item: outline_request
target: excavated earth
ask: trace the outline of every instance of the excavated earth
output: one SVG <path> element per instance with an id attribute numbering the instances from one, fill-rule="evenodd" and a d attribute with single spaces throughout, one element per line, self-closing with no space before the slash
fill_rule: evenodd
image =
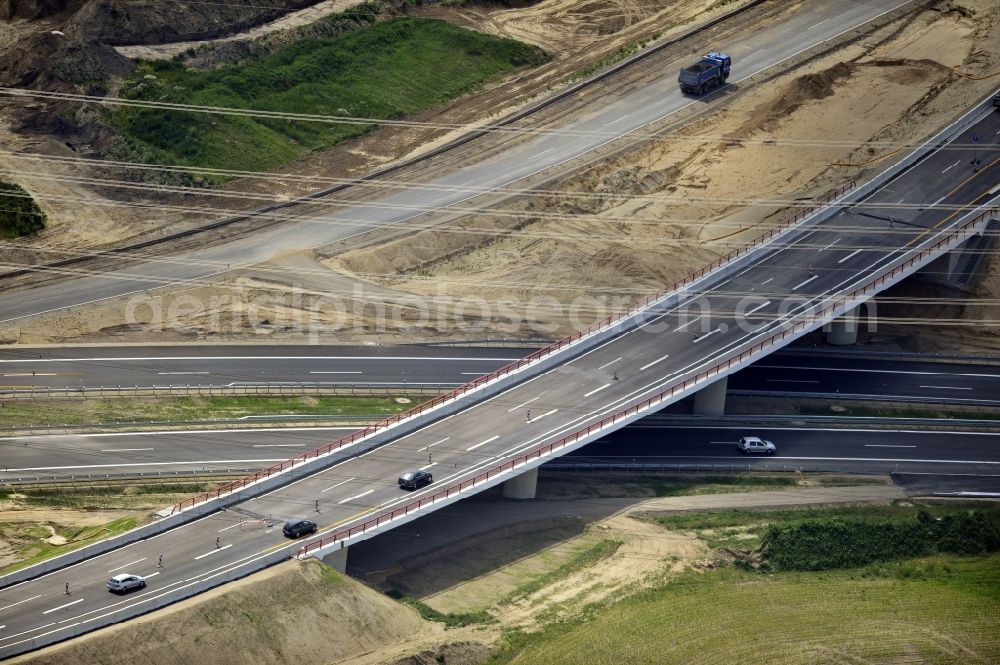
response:
<path id="1" fill-rule="evenodd" d="M 40 317 L 0 330 L 0 341 L 30 343 L 56 342 L 246 340 L 400 341 L 494 337 L 551 338 L 582 326 L 697 269 L 790 215 L 793 202 L 820 196 L 848 180 L 868 178 L 891 161 L 892 156 L 946 124 L 993 89 L 1000 62 L 1000 2 L 976 0 L 957 8 L 936 1 L 740 91 L 737 97 L 660 136 L 575 168 L 545 185 L 542 192 L 502 202 L 502 214 L 481 213 L 426 220 L 408 228 L 379 231 L 325 249 L 282 254 L 256 269 L 157 295 L 148 308 L 121 303 Z M 519 7 L 492 5 L 425 5 L 422 13 L 542 45 L 555 56 L 550 64 L 515 76 L 425 117 L 461 122 L 484 117 L 484 109 L 508 109 L 630 42 L 705 19 L 710 2 L 577 3 L 548 0 Z M 179 213 L 140 219 L 136 211 L 115 204 L 110 191 L 51 179 L 23 182 L 39 199 L 54 224 L 33 243 L 69 251 L 192 224 L 198 216 Z M 440 130 L 392 128 L 309 157 L 285 168 L 287 178 L 244 180 L 225 185 L 261 196 L 247 205 L 302 193 L 317 186 L 291 176 L 354 175 L 441 143 L 450 136 Z M 925 306 L 900 306 L 891 313 L 908 324 L 897 331 L 887 326 L 876 341 L 916 348 L 996 349 L 1000 277 L 994 252 L 974 293 L 944 293 L 946 324 L 937 328 L 912 324 L 928 311 Z M 5 135 L 16 149 L 67 155 L 73 148 L 36 134 L 10 134 Z M 441 172 L 438 161 L 401 176 L 408 181 Z M 7 259 L 25 258 L 30 242 L 8 245 Z M 0 165 L 13 169 L 18 162 L 0 153 Z M 456 160 L 474 160 L 469 152 L 456 154 Z"/>
<path id="2" fill-rule="evenodd" d="M 820 196 L 852 178 L 863 180 L 885 166 L 894 154 L 936 131 L 992 90 L 1000 60 L 1000 14 L 996 0 L 975 0 L 960 10 L 934 2 L 746 89 L 737 98 L 668 132 L 546 183 L 543 192 L 502 203 L 503 214 L 476 213 L 378 232 L 324 250 L 286 253 L 255 270 L 158 296 L 153 306 L 139 310 L 115 303 L 70 314 L 48 315 L 0 332 L 0 339 L 12 342 L 238 339 L 362 341 L 498 337 L 551 338 L 581 326 L 708 263 L 789 215 L 792 202 Z M 552 63 L 444 109 L 446 118 L 468 118 L 564 77 L 594 42 L 620 44 L 665 23 L 663 3 L 629 3 L 627 12 L 613 3 L 576 4 L 552 0 L 521 8 L 430 6 L 427 13 L 544 45 L 556 55 Z M 395 129 L 373 135 L 287 167 L 300 173 L 358 173 L 444 139 L 422 130 L 404 133 Z M 997 261 L 991 256 L 986 276 L 973 294 L 948 294 L 954 315 L 945 336 L 930 328 L 925 336 L 966 351 L 996 348 Z M 96 231 L 106 237 L 130 226 L 129 211 L 97 205 L 92 210 L 75 203 L 74 220 L 82 211 L 94 218 L 85 225 L 58 216 L 50 236 Z M 298 194 L 304 185 L 273 180 L 237 183 L 261 193 Z M 671 25 L 679 25 L 706 7 L 706 3 L 670 3 Z M 926 309 L 904 305 L 894 316 L 918 319 Z M 156 314 L 172 307 L 176 315 L 166 322 Z M 907 325 L 907 345 L 921 346 Z M 200 307 L 180 307 L 180 301 L 201 303 Z"/>

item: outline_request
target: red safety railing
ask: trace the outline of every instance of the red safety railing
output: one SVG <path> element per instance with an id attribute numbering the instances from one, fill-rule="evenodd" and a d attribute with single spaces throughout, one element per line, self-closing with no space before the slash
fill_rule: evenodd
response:
<path id="1" fill-rule="evenodd" d="M 525 356 L 488 374 L 476 378 L 450 391 L 441 394 L 412 408 L 335 440 L 329 443 L 221 486 L 211 491 L 181 501 L 173 506 L 172 513 L 241 489 L 256 482 L 309 460 L 335 451 L 414 416 L 420 415 L 498 378 L 509 374 L 550 355 L 585 337 L 602 330 L 630 316 L 669 294 L 684 288 L 699 279 L 755 249 L 760 245 L 855 188 L 855 182 L 851 181 L 830 194 L 817 204 L 801 210 L 789 220 L 772 228 L 749 243 L 712 262 L 707 266 L 664 289 L 646 297 L 630 306 Z"/>
<path id="2" fill-rule="evenodd" d="M 951 236 L 961 233 L 978 224 L 995 211 L 985 212 L 954 230 L 949 236 L 926 248 L 864 286 L 838 298 L 838 302 L 828 304 L 804 317 L 792 326 L 692 377 L 679 382 L 654 396 L 633 404 L 624 410 L 606 417 L 557 440 L 501 464 L 477 475 L 405 505 L 377 515 L 360 523 L 305 545 L 296 553 L 299 557 L 348 539 L 441 500 L 452 496 L 554 451 L 572 444 L 624 419 L 628 419 L 700 384 L 749 360 L 755 355 L 807 329 L 817 321 L 829 316 L 838 308 L 858 299 L 866 299 L 880 290 L 882 286 L 902 272 L 906 272 L 924 258 L 952 240 Z"/>

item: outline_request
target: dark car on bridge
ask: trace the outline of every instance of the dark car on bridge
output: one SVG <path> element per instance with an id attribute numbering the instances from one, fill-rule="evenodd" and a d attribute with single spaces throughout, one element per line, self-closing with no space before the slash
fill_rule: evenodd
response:
<path id="1" fill-rule="evenodd" d="M 409 470 L 400 475 L 398 482 L 400 488 L 404 489 L 415 490 L 421 487 L 428 485 L 434 481 L 431 473 L 419 469 L 417 470 Z"/>
<path id="2" fill-rule="evenodd" d="M 297 538 L 317 532 L 317 523 L 304 519 L 292 520 L 285 523 L 283 527 L 283 533 L 286 537 L 293 538 Z"/>

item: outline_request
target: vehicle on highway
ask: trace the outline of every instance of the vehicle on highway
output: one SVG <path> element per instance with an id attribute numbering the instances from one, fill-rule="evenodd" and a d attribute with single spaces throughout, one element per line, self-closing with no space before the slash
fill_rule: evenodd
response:
<path id="1" fill-rule="evenodd" d="M 731 67 L 731 58 L 727 54 L 713 52 L 704 55 L 700 61 L 692 65 L 682 68 L 679 73 L 678 80 L 682 92 L 686 94 L 702 95 L 707 91 L 723 85 L 729 76 Z"/>
<path id="2" fill-rule="evenodd" d="M 316 523 L 309 520 L 301 519 L 294 519 L 286 522 L 283 527 L 283 533 L 286 537 L 293 538 L 297 538 L 317 532 L 318 527 Z"/>
<path id="3" fill-rule="evenodd" d="M 999 111 L 1000 111 L 1000 93 L 996 93 L 992 99 L 992 103 L 993 107 Z"/>
<path id="4" fill-rule="evenodd" d="M 419 470 L 409 470 L 400 475 L 398 482 L 400 488 L 404 489 L 415 490 L 433 482 L 433 478 L 430 472 Z"/>
<path id="5" fill-rule="evenodd" d="M 747 454 L 759 453 L 764 454 L 774 454 L 776 450 L 776 446 L 770 441 L 763 440 L 757 437 L 742 437 L 737 444 L 739 449 L 743 452 Z"/>
<path id="6" fill-rule="evenodd" d="M 133 589 L 139 589 L 147 587 L 145 578 L 141 576 L 124 573 L 116 575 L 108 580 L 107 585 L 110 592 L 117 593 L 125 593 Z"/>

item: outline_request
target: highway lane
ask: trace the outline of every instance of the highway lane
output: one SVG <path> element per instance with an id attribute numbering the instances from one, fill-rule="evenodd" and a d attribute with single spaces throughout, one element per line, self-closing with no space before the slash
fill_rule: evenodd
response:
<path id="1" fill-rule="evenodd" d="M 237 346 L 188 345 L 173 347 L 146 347 L 0 348 L 0 391 L 71 387 L 158 386 L 227 386 L 294 383 L 351 384 L 460 384 L 524 356 L 529 350 L 514 348 L 399 346 L 335 346 L 331 345 L 267 346 L 243 345 Z"/>
<path id="2" fill-rule="evenodd" d="M 25 477 L 68 478 L 92 476 L 177 473 L 248 472 L 316 447 L 354 429 L 350 427 L 319 427 L 206 431 L 128 432 L 97 434 L 43 434 L 0 437 L 0 479 Z M 904 399 L 913 397 L 943 401 L 957 397 L 965 400 L 1000 401 L 1000 366 L 920 361 L 916 358 L 869 357 L 865 358 L 845 357 L 841 354 L 804 353 L 793 351 L 774 354 L 729 377 L 730 391 L 768 392 L 783 391 L 807 397 L 811 394 L 832 394 Z M 416 362 L 413 349 L 388 351 L 372 360 L 368 358 L 369 347 L 336 347 L 318 350 L 319 356 L 307 356 L 305 349 L 289 349 L 290 356 L 220 357 L 209 356 L 211 349 L 202 349 L 206 356 L 199 359 L 218 377 L 229 363 L 248 364 L 253 372 L 276 361 L 292 378 L 316 366 L 316 358 L 335 357 L 364 373 L 351 379 L 362 384 L 371 373 L 383 372 L 379 379 L 403 370 L 411 377 L 425 371 L 455 384 L 468 379 L 465 370 L 487 364 L 486 371 L 497 368 L 522 351 L 508 348 L 497 353 L 498 358 L 474 358 L 482 349 L 474 349 L 468 365 L 458 359 L 467 354 L 448 357 L 454 364 L 429 355 Z M 149 378 L 146 354 L 135 363 L 117 358 L 110 363 L 98 362 L 93 370 L 112 372 L 123 366 L 135 371 L 136 378 Z M 81 368 L 89 367 L 89 360 L 65 360 L 66 353 L 51 349 L 49 359 Z M 92 358 L 94 349 L 76 349 L 77 358 Z M 129 349 L 109 350 L 125 357 L 135 357 Z M 282 347 L 266 347 L 262 350 L 279 354 Z M 177 349 L 162 349 L 163 353 L 174 353 Z M 157 357 L 155 368 L 176 366 L 160 365 Z M 417 346 L 418 352 L 433 353 Z"/>
<path id="3" fill-rule="evenodd" d="M 282 518 L 313 513 L 327 532 L 357 522 L 378 512 L 394 508 L 476 475 L 689 378 L 694 378 L 728 354 L 736 354 L 779 333 L 790 319 L 837 293 L 863 285 L 896 261 L 901 249 L 926 240 L 925 230 L 947 225 L 955 216 L 937 205 L 979 201 L 996 183 L 994 161 L 971 176 L 963 172 L 941 175 L 957 152 L 943 149 L 928 157 L 905 175 L 925 184 L 915 201 L 928 205 L 910 224 L 887 233 L 886 225 L 870 224 L 851 209 L 795 231 L 783 247 L 775 246 L 757 254 L 733 276 L 713 276 L 686 295 L 679 305 L 647 313 L 637 327 L 503 392 L 366 453 L 241 504 L 247 510 Z M 0 609 L 21 602 L 0 636 L 0 656 L 40 635 L 69 635 L 91 616 L 106 616 L 112 603 L 136 604 L 144 599 L 138 593 L 131 599 L 110 598 L 101 588 L 113 564 L 125 565 L 123 554 L 146 560 L 161 553 L 181 562 L 178 572 L 163 571 L 153 592 L 176 596 L 171 590 L 235 567 L 246 568 L 270 551 L 296 551 L 277 534 L 241 528 L 230 511 L 209 516 L 153 538 L 75 565 L 72 569 L 82 599 L 78 605 L 57 606 L 66 572 L 56 572 L 0 591 Z M 420 465 L 434 470 L 435 485 L 415 493 L 402 493 L 394 483 L 399 470 Z M 1000 130 L 996 119 L 990 114 L 969 131 Z M 869 206 L 899 194 L 880 191 L 866 199 Z M 979 150 L 996 154 L 996 138 Z M 968 145 L 968 134 L 957 139 Z M 796 299 L 778 297 L 792 292 Z"/>
<path id="4" fill-rule="evenodd" d="M 70 435 L 42 435 L 0 439 L 0 456 L 3 460 L 0 482 L 22 478 L 100 479 L 142 473 L 152 476 L 196 473 L 245 473 L 283 460 L 294 454 L 315 448 L 349 431 L 351 427 L 318 427 L 205 431 L 201 430 Z M 743 434 L 760 435 L 758 428 L 733 426 L 728 428 L 664 425 L 655 416 L 639 421 L 566 457 L 605 458 L 614 457 L 706 457 L 708 452 L 734 456 L 730 448 L 704 448 L 705 441 L 721 438 L 733 442 Z M 921 455 L 938 432 L 900 431 L 880 429 L 811 428 L 798 426 L 762 430 L 781 446 L 781 456 L 795 454 L 796 441 L 806 436 L 810 448 L 829 445 L 841 456 L 845 445 L 869 436 L 892 445 L 899 439 L 922 439 Z M 1000 426 L 988 435 L 954 432 L 945 435 L 950 445 L 957 445 L 955 454 L 990 457 L 1000 454 Z M 863 446 L 854 452 L 869 454 L 878 446 Z M 439 445 L 440 452 L 453 452 L 449 443 Z M 720 434 L 723 429 L 735 432 L 727 439 Z"/>
<path id="5" fill-rule="evenodd" d="M 900 359 L 875 355 L 868 357 L 849 357 L 815 354 L 797 354 L 793 353 L 774 353 L 730 377 L 728 386 L 730 390 L 797 393 L 807 396 L 811 393 L 905 399 L 910 398 L 947 401 L 957 399 L 990 403 L 1000 401 L 1000 367 L 993 365 L 922 361 L 916 358 Z"/>
<path id="6" fill-rule="evenodd" d="M 701 101 L 681 95 L 676 82 L 678 68 L 691 63 L 689 54 L 663 68 L 663 77 L 647 85 L 625 89 L 621 95 L 578 96 L 583 106 L 557 129 L 570 133 L 544 134 L 515 143 L 499 154 L 413 188 L 392 194 L 368 204 L 310 212 L 308 218 L 218 245 L 157 260 L 142 261 L 126 268 L 22 291 L 0 294 L 0 324 L 35 315 L 93 303 L 119 296 L 134 295 L 137 300 L 147 300 L 151 289 L 220 275 L 260 263 L 283 252 L 322 247 L 381 226 L 397 224 L 430 212 L 442 213 L 484 191 L 494 191 L 569 160 Z M 790 8 L 781 21 L 744 33 L 736 43 L 717 45 L 731 52 L 734 57 L 730 84 L 736 84 L 822 42 L 850 30 L 907 3 L 897 0 L 847 0 L 836 3 L 808 3 Z"/>
<path id="7" fill-rule="evenodd" d="M 788 468 L 865 473 L 897 472 L 971 476 L 980 475 L 1000 477 L 1000 430 L 992 432 L 893 430 L 863 428 L 777 427 L 644 425 L 640 423 L 620 430 L 561 459 L 557 463 L 585 463 L 590 462 L 733 465 L 758 468 Z M 778 449 L 774 455 L 747 456 L 737 450 L 736 443 L 741 436 L 757 436 L 773 442 Z"/>
<path id="8" fill-rule="evenodd" d="M 457 385 L 494 370 L 529 353 L 531 349 L 509 348 L 400 346 L 222 346 L 195 345 L 174 347 L 86 347 L 25 349 L 17 347 L 0 348 L 0 399 L 4 390 L 114 386 L 215 386 L 308 384 L 391 385 L 396 384 L 444 386 Z M 1000 401 L 1000 365 L 936 362 L 877 355 L 861 358 L 818 353 L 803 353 L 793 351 L 773 355 L 731 376 L 729 386 L 731 390 L 769 392 L 833 393 L 887 397 Z"/>

